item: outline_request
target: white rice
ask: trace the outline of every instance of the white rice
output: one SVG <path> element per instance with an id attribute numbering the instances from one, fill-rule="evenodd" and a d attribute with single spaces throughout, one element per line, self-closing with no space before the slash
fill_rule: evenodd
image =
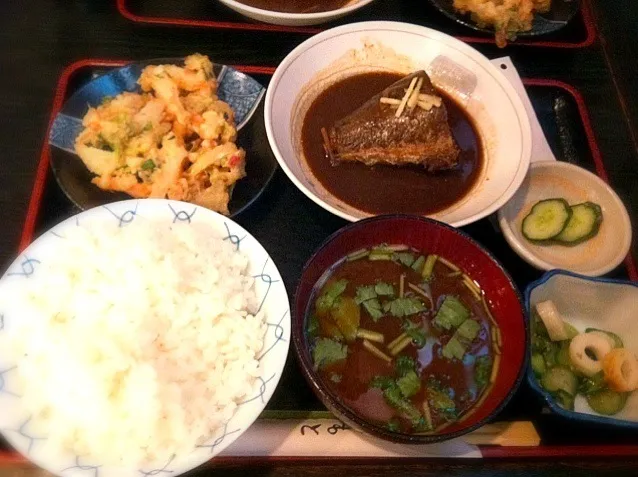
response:
<path id="1" fill-rule="evenodd" d="M 119 228 L 94 224 L 69 229 L 59 241 L 55 256 L 42 262 L 33 277 L 21 281 L 19 299 L 25 314 L 10 338 L 18 357 L 22 401 L 51 451 L 69 451 L 101 463 L 133 465 L 188 452 L 214 434 L 234 414 L 237 404 L 253 395 L 261 369 L 256 358 L 262 348 L 266 326 L 262 314 L 254 314 L 258 305 L 245 256 L 209 230 L 185 224 L 163 225 L 137 217 L 132 224 Z"/>

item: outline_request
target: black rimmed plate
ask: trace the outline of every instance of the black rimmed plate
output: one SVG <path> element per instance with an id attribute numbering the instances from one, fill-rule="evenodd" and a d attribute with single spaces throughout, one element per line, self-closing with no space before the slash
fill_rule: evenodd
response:
<path id="1" fill-rule="evenodd" d="M 532 37 L 549 34 L 558 31 L 567 25 L 579 11 L 581 4 L 580 0 L 552 0 L 550 12 L 540 14 L 535 14 L 531 30 L 517 33 L 518 38 Z M 462 14 L 454 8 L 454 0 L 429 0 L 435 8 L 449 18 L 458 23 L 477 31 L 493 34 L 495 29 L 480 27 L 471 19 L 470 14 Z"/>
<path id="2" fill-rule="evenodd" d="M 82 119 L 89 107 L 99 105 L 105 97 L 119 94 L 125 91 L 140 92 L 137 80 L 145 66 L 157 64 L 183 64 L 183 59 L 169 58 L 132 63 L 95 78 L 75 92 L 67 101 L 53 123 L 49 137 L 51 148 L 51 168 L 58 184 L 70 201 L 81 210 L 131 198 L 125 193 L 103 191 L 90 182 L 94 176 L 74 152 L 74 140 L 82 130 Z M 256 200 L 271 180 L 277 168 L 277 162 L 268 146 L 263 117 L 263 105 L 264 87 L 254 79 L 228 66 L 215 64 L 214 69 L 218 82 L 218 96 L 230 105 L 235 113 L 238 133 L 237 145 L 246 151 L 246 176 L 235 184 L 229 205 L 230 217 L 239 214 Z"/>

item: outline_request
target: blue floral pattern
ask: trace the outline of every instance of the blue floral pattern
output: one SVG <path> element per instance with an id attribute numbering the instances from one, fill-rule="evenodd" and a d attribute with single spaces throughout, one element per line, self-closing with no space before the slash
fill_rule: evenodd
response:
<path id="1" fill-rule="evenodd" d="M 170 465 L 174 460 L 175 459 L 175 455 L 174 454 L 162 468 L 155 469 L 148 471 L 140 469 L 139 472 L 146 477 L 151 476 L 153 476 L 161 474 L 172 474 L 175 472 L 173 471 L 168 469 Z"/>
<path id="2" fill-rule="evenodd" d="M 231 233 L 230 229 L 227 223 L 225 221 L 224 224 L 227 234 L 224 240 L 228 240 L 234 245 L 235 245 L 237 252 L 240 248 L 240 244 L 243 239 L 246 238 L 246 234 L 241 238 L 236 234 Z"/>
<path id="3" fill-rule="evenodd" d="M 0 371 L 0 393 L 3 393 L 13 397 L 21 397 L 9 389 L 8 388 L 6 375 L 12 371 L 16 369 L 16 365 L 11 367 Z"/>
<path id="4" fill-rule="evenodd" d="M 135 202 L 135 206 L 134 209 L 129 209 L 120 214 L 111 210 L 108 206 L 103 206 L 104 210 L 105 209 L 117 219 L 118 219 L 118 227 L 123 227 L 128 224 L 132 222 L 137 214 L 137 210 L 138 208 L 139 202 Z"/>
<path id="5" fill-rule="evenodd" d="M 266 394 L 267 388 L 267 384 L 277 375 L 273 374 L 269 378 L 265 380 L 261 377 L 256 378 L 260 381 L 260 385 L 257 394 L 239 403 L 238 402 L 238 406 L 242 406 L 242 405 L 250 403 L 258 399 L 261 399 L 262 404 L 266 405 L 266 401 L 263 396 Z"/>
<path id="6" fill-rule="evenodd" d="M 17 428 L 3 428 L 2 431 L 7 438 L 12 434 L 16 434 L 19 438 L 17 442 L 19 443 L 19 450 L 29 457 L 34 446 L 37 441 L 40 441 L 46 438 L 33 435 L 29 429 L 29 426 L 32 420 L 32 416 L 28 416 Z M 16 441 L 14 440 L 14 446 Z"/>
<path id="7" fill-rule="evenodd" d="M 216 454 L 220 451 L 215 452 L 216 448 L 222 444 L 228 436 L 241 432 L 241 429 L 238 428 L 232 431 L 228 431 L 229 422 L 225 422 L 224 426 L 220 435 L 216 437 L 213 441 L 207 444 L 200 445 L 196 446 L 200 449 L 208 449 L 211 454 Z"/>
<path id="8" fill-rule="evenodd" d="M 20 269 L 19 271 L 15 269 L 12 272 L 10 268 L 10 270 L 7 274 L 7 276 L 22 276 L 28 278 L 34 274 L 35 270 L 35 265 L 41 263 L 38 259 L 30 258 L 25 254 L 23 258 L 19 265 Z"/>
<path id="9" fill-rule="evenodd" d="M 143 201 L 131 200 L 114 203 L 88 210 L 66 220 L 35 241 L 13 263 L 0 281 L 0 287 L 27 279 L 38 272 L 38 266 L 55 254 L 56 245 L 65 237 L 65 232 L 88 219 L 107 223 L 113 220 L 118 227 L 135 226 L 135 219 L 140 216 L 165 221 L 180 227 L 201 222 L 211 226 L 221 237 L 230 242 L 249 259 L 249 272 L 255 279 L 255 288 L 258 298 L 260 311 L 264 313 L 267 324 L 263 350 L 258 357 L 263 375 L 258 379 L 252 392 L 238 406 L 236 413 L 221 429 L 187 455 L 176 455 L 163 462 L 154 462 L 142 468 L 124 469 L 97 462 L 86 462 L 83 457 L 70 454 L 56 457 L 56 462 L 49 462 L 39 455 L 41 446 L 36 443 L 45 439 L 34 429 L 31 415 L 20 417 L 20 397 L 11 387 L 13 373 L 20 367 L 20 362 L 10 362 L 5 350 L 0 347 L 0 399 L 6 412 L 0 412 L 0 429 L 9 442 L 20 452 L 55 474 L 66 477 L 140 477 L 168 475 L 177 476 L 203 463 L 220 452 L 237 439 L 263 410 L 279 381 L 287 356 L 290 337 L 290 311 L 287 293 L 279 272 L 263 247 L 243 228 L 228 218 L 204 208 L 181 202 L 155 199 L 148 199 Z M 18 309 L 7 309 L 0 313 L 0 332 L 12 316 L 20 316 Z"/>
<path id="10" fill-rule="evenodd" d="M 103 466 L 96 465 L 81 464 L 81 457 L 77 456 L 75 460 L 75 465 L 65 468 L 59 472 L 64 473 L 68 471 L 75 470 L 81 471 L 84 475 L 88 476 L 99 477 L 99 469 Z"/>
<path id="11" fill-rule="evenodd" d="M 185 221 L 191 224 L 191 220 L 198 208 L 194 207 L 191 213 L 183 210 L 176 211 L 170 203 L 168 205 L 170 209 L 174 214 L 173 223 L 181 221 Z"/>
<path id="12" fill-rule="evenodd" d="M 82 118 L 88 105 L 95 107 L 99 105 L 105 97 L 115 96 L 123 92 L 140 92 L 137 81 L 145 67 L 151 64 L 175 64 L 184 61 L 173 59 L 159 59 L 149 62 L 135 63 L 116 69 L 94 79 L 78 91 L 76 95 L 88 102 L 81 115 L 75 116 L 62 113 L 57 115 L 51 127 L 49 135 L 49 144 L 63 150 L 75 154 L 74 141 L 83 129 Z M 216 73 L 218 84 L 217 94 L 219 98 L 229 104 L 235 115 L 235 120 L 238 131 L 248 122 L 259 105 L 265 93 L 264 87 L 253 78 L 228 66 L 221 65 L 216 67 Z"/>

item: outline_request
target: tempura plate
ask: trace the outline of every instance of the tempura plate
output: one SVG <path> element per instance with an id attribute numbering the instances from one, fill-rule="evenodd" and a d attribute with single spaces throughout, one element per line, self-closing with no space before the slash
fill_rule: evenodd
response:
<path id="1" fill-rule="evenodd" d="M 145 66 L 161 64 L 183 64 L 183 58 L 165 58 L 132 63 L 95 78 L 74 93 L 66 102 L 51 127 L 49 142 L 52 147 L 51 166 L 57 182 L 68 198 L 75 206 L 82 210 L 115 201 L 129 199 L 129 195 L 101 190 L 91 182 L 93 175 L 74 152 L 74 140 L 82 129 L 81 120 L 90 107 L 98 106 L 106 96 L 114 96 L 126 91 L 140 92 L 137 80 Z M 229 66 L 214 64 L 214 70 L 218 83 L 218 96 L 229 104 L 235 113 L 238 132 L 237 145 L 247 150 L 246 163 L 246 177 L 237 182 L 229 204 L 230 216 L 235 216 L 247 207 L 260 195 L 271 179 L 278 165 L 266 143 L 262 116 L 264 87 L 251 77 Z"/>

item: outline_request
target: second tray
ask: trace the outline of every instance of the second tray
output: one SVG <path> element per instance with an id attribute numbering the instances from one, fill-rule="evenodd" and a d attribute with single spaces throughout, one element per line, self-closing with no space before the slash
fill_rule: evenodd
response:
<path id="1" fill-rule="evenodd" d="M 312 35 L 325 29 L 347 23 L 376 20 L 407 22 L 428 27 L 448 33 L 468 43 L 494 44 L 493 35 L 477 32 L 465 27 L 446 17 L 425 0 L 379 0 L 340 20 L 316 27 L 297 27 L 273 25 L 253 21 L 231 10 L 215 0 L 203 0 L 196 2 L 185 2 L 178 0 L 167 0 L 160 2 L 149 0 L 117 0 L 117 6 L 121 15 L 134 22 L 142 24 L 208 28 L 297 33 Z M 581 10 L 565 27 L 555 33 L 536 37 L 521 38 L 509 45 L 518 45 L 565 49 L 582 48 L 592 45 L 596 38 L 596 32 L 589 0 L 582 0 Z"/>

